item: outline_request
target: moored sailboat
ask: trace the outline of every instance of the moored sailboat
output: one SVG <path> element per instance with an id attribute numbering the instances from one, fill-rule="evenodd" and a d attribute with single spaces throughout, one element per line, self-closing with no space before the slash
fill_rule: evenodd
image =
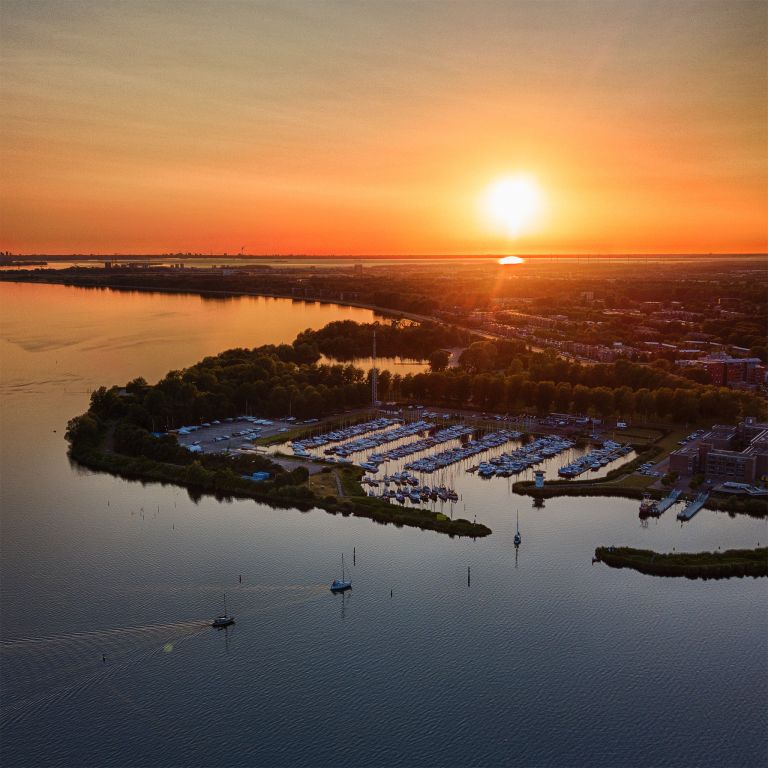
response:
<path id="1" fill-rule="evenodd" d="M 351 581 L 345 579 L 344 556 L 342 553 L 342 575 L 341 579 L 335 579 L 330 586 L 330 590 L 333 592 L 342 592 L 351 588 Z"/>

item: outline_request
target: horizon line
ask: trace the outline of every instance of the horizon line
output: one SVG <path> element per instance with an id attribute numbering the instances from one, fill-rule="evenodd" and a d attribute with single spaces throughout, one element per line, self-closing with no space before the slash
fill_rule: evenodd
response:
<path id="1" fill-rule="evenodd" d="M 502 258 L 512 255 L 527 259 L 570 257 L 626 258 L 631 257 L 669 257 L 768 256 L 768 251 L 714 251 L 710 252 L 696 251 L 664 252 L 618 252 L 580 251 L 539 253 L 509 252 L 425 254 L 341 254 L 323 253 L 319 254 L 303 253 L 299 254 L 289 253 L 250 254 L 242 253 L 214 252 L 207 253 L 187 251 L 131 253 L 133 252 L 100 252 L 16 253 L 2 251 L 0 258 L 15 259 L 45 258 L 56 259 L 76 258 L 86 260 L 92 259 L 139 258 L 145 259 L 158 258 L 166 259 L 171 258 L 204 259 L 217 258 L 240 259 L 339 259 L 360 260 L 383 259 L 469 259 Z"/>

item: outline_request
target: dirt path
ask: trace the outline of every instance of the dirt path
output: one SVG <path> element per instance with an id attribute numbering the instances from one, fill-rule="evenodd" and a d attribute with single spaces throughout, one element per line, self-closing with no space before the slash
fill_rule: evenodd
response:
<path id="1" fill-rule="evenodd" d="M 338 472 L 334 470 L 333 475 L 336 482 L 338 495 L 339 497 L 343 497 L 346 495 L 343 488 Z"/>

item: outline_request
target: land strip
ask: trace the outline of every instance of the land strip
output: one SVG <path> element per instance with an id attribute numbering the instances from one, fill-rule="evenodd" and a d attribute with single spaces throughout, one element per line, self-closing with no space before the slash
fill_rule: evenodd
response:
<path id="1" fill-rule="evenodd" d="M 661 554 L 648 550 L 635 549 L 627 547 L 598 547 L 595 551 L 595 560 L 614 568 L 629 568 L 645 574 L 665 576 L 711 579 L 751 576 L 755 577 L 768 576 L 768 548 L 760 547 L 753 549 L 730 550 L 713 552 Z"/>

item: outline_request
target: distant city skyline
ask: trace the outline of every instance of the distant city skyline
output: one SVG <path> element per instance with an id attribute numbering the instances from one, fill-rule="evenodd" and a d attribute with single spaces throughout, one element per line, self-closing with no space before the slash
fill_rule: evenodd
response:
<path id="1" fill-rule="evenodd" d="M 766 119 L 768 15 L 764 2 L 366 2 L 157 3 L 27 2 L 4 1 L 0 10 L 3 51 L 0 84 L 0 250 L 23 254 L 159 255 L 167 253 L 304 255 L 308 256 L 540 254 L 762 253 L 768 250 L 768 123 Z M 497 180 L 521 175 L 532 178 L 542 198 L 534 213 L 527 199 L 508 199 L 507 219 L 517 225 L 500 232 L 484 216 L 482 198 Z"/>

